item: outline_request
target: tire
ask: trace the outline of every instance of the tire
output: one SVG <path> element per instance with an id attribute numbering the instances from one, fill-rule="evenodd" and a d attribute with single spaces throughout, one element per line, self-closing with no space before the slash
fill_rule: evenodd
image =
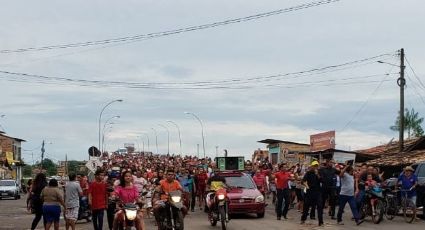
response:
<path id="1" fill-rule="evenodd" d="M 265 214 L 265 212 L 260 212 L 262 213 L 257 213 L 257 218 L 264 218 Z"/>
<path id="2" fill-rule="evenodd" d="M 226 207 L 224 206 L 220 206 L 219 209 L 220 220 L 221 222 L 222 230 L 226 230 L 227 228 L 226 213 Z"/>
<path id="3" fill-rule="evenodd" d="M 382 221 L 384 213 L 384 202 L 381 200 L 377 200 L 374 208 L 375 210 L 375 214 L 374 216 L 372 212 L 372 220 L 374 224 L 378 224 Z"/>
<path id="4" fill-rule="evenodd" d="M 408 223 L 412 223 L 416 218 L 416 205 L 409 199 L 405 199 L 403 203 L 403 214 L 404 220 Z"/>
<path id="5" fill-rule="evenodd" d="M 184 230 L 184 220 L 182 211 L 179 210 L 177 213 L 176 219 L 175 222 L 176 220 L 176 225 L 177 225 L 175 229 L 178 230 Z"/>
<path id="6" fill-rule="evenodd" d="M 388 198 L 386 203 L 385 210 L 385 215 L 387 220 L 393 220 L 398 211 L 396 210 L 398 209 L 397 206 L 396 199 L 392 198 L 389 199 Z"/>
<path id="7" fill-rule="evenodd" d="M 208 213 L 209 216 L 210 214 L 210 220 L 211 226 L 216 226 L 217 224 L 217 219 L 214 219 L 213 216 L 214 216 L 213 213 Z"/>

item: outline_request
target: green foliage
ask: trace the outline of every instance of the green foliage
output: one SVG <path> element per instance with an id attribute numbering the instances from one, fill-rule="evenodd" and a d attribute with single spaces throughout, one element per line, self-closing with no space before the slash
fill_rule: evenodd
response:
<path id="1" fill-rule="evenodd" d="M 404 119 L 404 131 L 407 131 L 408 135 L 408 138 L 413 137 L 419 137 L 424 135 L 424 131 L 421 125 L 423 123 L 424 119 L 423 117 L 419 117 L 419 113 L 417 112 L 412 108 L 410 111 L 407 109 L 405 110 Z M 389 128 L 394 131 L 399 131 L 400 117 L 400 115 L 398 115 L 395 124 Z"/>
<path id="2" fill-rule="evenodd" d="M 45 169 L 47 174 L 47 176 L 52 176 L 57 175 L 57 165 L 51 160 L 47 158 L 46 157 L 43 161 L 43 169 Z M 41 167 L 40 163 L 39 163 L 34 166 L 36 167 Z"/>
<path id="3" fill-rule="evenodd" d="M 33 167 L 30 165 L 25 165 L 26 166 L 23 166 L 22 170 L 24 178 L 25 177 L 32 177 L 32 171 Z"/>

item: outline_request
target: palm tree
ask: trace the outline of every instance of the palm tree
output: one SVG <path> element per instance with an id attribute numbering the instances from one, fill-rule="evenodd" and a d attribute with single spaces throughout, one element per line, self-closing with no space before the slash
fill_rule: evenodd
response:
<path id="1" fill-rule="evenodd" d="M 421 126 L 422 122 L 424 121 L 424 117 L 419 117 L 419 113 L 417 112 L 412 108 L 411 110 L 405 109 L 404 124 L 404 131 L 407 131 L 409 139 L 412 135 L 414 137 L 418 137 L 424 135 L 424 131 Z M 399 129 L 400 115 L 399 114 L 394 125 L 389 128 L 394 131 L 399 131 Z"/>

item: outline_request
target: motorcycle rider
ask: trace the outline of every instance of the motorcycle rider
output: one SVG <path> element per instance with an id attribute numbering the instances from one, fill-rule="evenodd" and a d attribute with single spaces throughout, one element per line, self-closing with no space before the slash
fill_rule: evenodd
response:
<path id="1" fill-rule="evenodd" d="M 227 188 L 226 181 L 224 177 L 220 176 L 216 173 L 215 173 L 208 179 L 207 184 L 207 191 L 209 191 L 209 192 L 206 197 L 206 199 L 207 207 L 211 210 L 212 203 L 215 193 L 217 190 Z M 211 214 L 212 212 L 210 211 L 209 213 Z"/>
<path id="2" fill-rule="evenodd" d="M 179 190 L 183 192 L 183 189 L 180 184 L 176 179 L 174 169 L 168 169 L 166 174 L 166 178 L 161 180 L 159 184 L 155 190 L 154 195 L 152 199 L 153 207 L 153 211 L 157 224 L 159 230 L 160 224 L 160 216 L 165 206 L 165 203 L 168 199 L 169 193 L 174 191 Z M 187 213 L 187 209 L 184 205 L 181 210 L 183 214 L 183 218 Z"/>
<path id="3" fill-rule="evenodd" d="M 121 175 L 120 179 L 120 183 L 115 189 L 115 194 L 121 204 L 132 203 L 142 203 L 141 198 L 140 200 L 138 189 L 133 185 L 132 180 L 132 175 L 130 171 L 124 171 Z M 123 210 L 118 210 L 115 215 L 113 225 L 113 229 L 118 229 L 120 223 L 124 222 L 125 218 L 125 214 Z M 139 210 L 135 220 L 136 229 L 140 230 L 144 229 L 144 225 L 143 218 L 141 210 Z"/>

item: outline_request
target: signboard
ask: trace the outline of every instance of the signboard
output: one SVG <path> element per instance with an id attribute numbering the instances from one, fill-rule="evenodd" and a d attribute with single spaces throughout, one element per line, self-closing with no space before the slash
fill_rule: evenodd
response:
<path id="1" fill-rule="evenodd" d="M 101 167 L 102 165 L 102 163 L 97 159 L 92 159 L 88 161 L 85 166 L 92 172 L 94 173 L 97 169 L 97 167 Z"/>
<path id="2" fill-rule="evenodd" d="M 13 152 L 6 152 L 6 158 L 9 164 L 12 164 L 14 161 Z"/>
<path id="3" fill-rule="evenodd" d="M 310 151 L 314 152 L 316 151 L 320 151 L 328 149 L 335 149 L 335 131 L 330 131 L 328 132 L 327 132 L 316 134 L 310 136 Z"/>
<path id="4" fill-rule="evenodd" d="M 353 153 L 336 152 L 334 152 L 334 154 L 333 158 L 336 163 L 346 163 L 344 162 L 352 160 L 354 163 L 356 155 Z"/>

